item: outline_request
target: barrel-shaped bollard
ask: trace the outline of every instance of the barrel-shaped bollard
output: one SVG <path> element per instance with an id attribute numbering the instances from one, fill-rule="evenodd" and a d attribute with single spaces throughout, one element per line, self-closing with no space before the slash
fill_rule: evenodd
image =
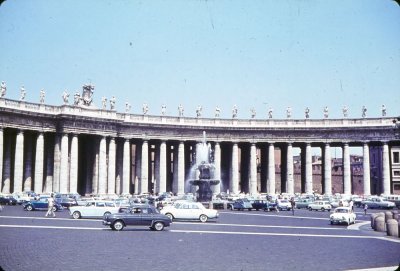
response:
<path id="1" fill-rule="evenodd" d="M 399 219 L 399 211 L 397 210 L 393 210 L 391 211 L 393 215 L 393 219 L 394 219 L 398 221 Z"/>
<path id="2" fill-rule="evenodd" d="M 386 224 L 387 234 L 389 236 L 399 237 L 399 224 L 397 220 L 393 219 L 389 219 Z"/>
<path id="3" fill-rule="evenodd" d="M 377 216 L 378 218 L 378 214 L 376 213 L 373 214 L 372 213 L 370 217 L 371 221 L 371 228 L 374 229 L 375 229 L 375 223 L 374 223 Z"/>
<path id="4" fill-rule="evenodd" d="M 381 216 L 378 216 L 375 220 L 374 222 L 375 226 L 375 231 L 384 232 L 386 231 L 385 226 L 386 226 L 385 223 L 385 218 Z"/>
<path id="5" fill-rule="evenodd" d="M 390 211 L 386 211 L 385 214 L 385 220 L 386 224 L 389 219 L 393 219 L 393 213 Z"/>
<path id="6" fill-rule="evenodd" d="M 374 215 L 373 228 L 375 231 L 376 229 L 376 220 L 378 217 L 382 217 L 384 221 L 385 219 L 385 214 L 382 212 L 378 213 L 376 213 L 371 215 L 371 216 Z"/>

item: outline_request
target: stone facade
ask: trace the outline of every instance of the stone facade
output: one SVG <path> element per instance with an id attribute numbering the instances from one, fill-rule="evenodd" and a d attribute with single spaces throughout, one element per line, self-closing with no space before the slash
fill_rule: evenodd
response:
<path id="1" fill-rule="evenodd" d="M 310 193 L 316 191 L 328 194 L 339 192 L 352 193 L 362 188 L 362 194 L 380 193 L 387 194 L 393 193 L 397 178 L 398 165 L 392 162 L 400 144 L 398 128 L 395 123 L 396 119 L 388 117 L 353 119 L 278 119 L 269 118 L 264 120 L 250 119 L 191 118 L 182 116 L 177 117 L 165 116 L 138 115 L 75 105 L 52 106 L 0 98 L 0 154 L 1 191 L 5 193 L 32 190 L 36 192 L 52 192 L 90 194 L 116 194 L 161 193 L 169 191 L 179 194 L 190 191 L 186 184 L 195 155 L 196 145 L 201 139 L 204 130 L 207 134 L 207 140 L 212 146 L 222 184 L 213 192 L 251 193 L 300 192 Z M 371 190 L 370 148 L 382 147 L 381 164 L 383 177 L 379 179 L 379 190 Z M 350 168 L 349 146 L 363 146 L 364 156 L 362 181 Z M 343 151 L 343 167 L 340 181 L 332 167 L 330 147 L 341 147 Z M 320 175 L 313 172 L 311 148 L 321 148 L 322 159 Z M 302 150 L 300 171 L 294 167 L 292 150 L 296 146 Z M 280 157 L 275 156 L 275 150 L 280 150 Z M 281 164 L 278 172 L 275 168 L 275 164 Z"/>

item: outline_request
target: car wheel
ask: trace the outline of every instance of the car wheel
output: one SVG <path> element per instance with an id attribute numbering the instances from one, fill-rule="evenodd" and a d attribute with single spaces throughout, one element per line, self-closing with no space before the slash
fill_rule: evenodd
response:
<path id="1" fill-rule="evenodd" d="M 311 210 L 312 212 L 312 208 L 311 207 L 308 208 L 310 212 Z"/>
<path id="2" fill-rule="evenodd" d="M 33 209 L 32 205 L 27 205 L 26 208 L 27 211 L 32 211 Z"/>
<path id="3" fill-rule="evenodd" d="M 57 207 L 55 206 L 53 206 L 52 209 L 53 212 L 56 212 L 57 211 Z"/>
<path id="4" fill-rule="evenodd" d="M 200 220 L 200 221 L 204 223 L 205 222 L 207 222 L 208 218 L 206 215 L 202 214 L 202 216 L 201 214 L 199 218 Z"/>
<path id="5" fill-rule="evenodd" d="M 171 222 L 172 221 L 174 217 L 173 216 L 171 213 L 167 213 L 166 216 L 170 218 Z"/>
<path id="6" fill-rule="evenodd" d="M 73 212 L 72 216 L 74 219 L 78 219 L 81 218 L 81 213 L 78 211 L 74 211 L 76 212 Z"/>
<path id="7" fill-rule="evenodd" d="M 156 231 L 162 231 L 164 228 L 164 224 L 161 222 L 156 222 L 155 224 L 154 222 L 153 229 Z"/>
<path id="8" fill-rule="evenodd" d="M 322 211 L 324 212 L 325 210 L 326 209 L 322 207 L 321 210 Z"/>
<path id="9" fill-rule="evenodd" d="M 117 231 L 121 231 L 124 227 L 125 226 L 123 222 L 118 220 L 119 221 L 115 221 L 113 224 L 113 228 Z"/>

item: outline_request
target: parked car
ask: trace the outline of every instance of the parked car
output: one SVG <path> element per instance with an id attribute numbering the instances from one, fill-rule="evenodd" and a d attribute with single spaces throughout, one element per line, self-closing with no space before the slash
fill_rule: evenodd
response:
<path id="1" fill-rule="evenodd" d="M 386 200 L 394 203 L 396 207 L 400 209 L 400 195 L 387 195 L 389 196 L 385 196 L 384 199 Z"/>
<path id="2" fill-rule="evenodd" d="M 276 205 L 275 203 L 272 203 L 266 200 L 255 200 L 251 202 L 252 206 L 252 208 L 258 211 L 259 210 L 270 211 L 271 209 L 275 209 Z"/>
<path id="3" fill-rule="evenodd" d="M 332 207 L 329 202 L 330 201 L 316 201 L 314 202 L 309 204 L 308 208 L 310 211 L 315 210 L 325 211 L 325 210 L 329 211 L 333 208 Z"/>
<path id="4" fill-rule="evenodd" d="M 67 197 L 56 197 L 55 200 L 55 202 L 59 203 L 61 205 L 65 208 L 69 208 L 69 207 L 78 205 L 77 201 L 75 199 Z"/>
<path id="5" fill-rule="evenodd" d="M 250 211 L 253 209 L 252 203 L 247 199 L 245 198 L 241 199 L 238 199 L 228 205 L 228 209 L 235 210 L 244 210 L 246 209 Z"/>
<path id="6" fill-rule="evenodd" d="M 192 220 L 200 220 L 201 222 L 205 222 L 210 219 L 218 218 L 219 214 L 217 210 L 205 208 L 201 203 L 197 202 L 179 201 L 175 201 L 173 205 L 165 206 L 160 212 L 168 216 L 171 220 L 175 219 Z"/>
<path id="7" fill-rule="evenodd" d="M 380 208 L 391 209 L 395 207 L 395 203 L 390 201 L 385 200 L 384 198 L 378 197 L 371 197 L 367 199 L 361 202 L 361 203 L 363 207 L 367 204 L 369 209 Z"/>
<path id="8" fill-rule="evenodd" d="M 0 204 L 3 205 L 15 205 L 17 204 L 17 200 L 13 197 L 9 195 L 4 195 L 0 197 Z"/>
<path id="9" fill-rule="evenodd" d="M 349 207 L 349 205 L 350 205 L 348 201 L 344 200 L 334 200 L 330 202 L 330 206 L 331 204 L 332 208 L 343 207 Z"/>
<path id="10" fill-rule="evenodd" d="M 166 227 L 170 226 L 172 220 L 167 216 L 160 213 L 154 206 L 146 204 L 134 204 L 123 212 L 104 215 L 103 220 L 103 225 L 111 226 L 111 229 L 119 231 L 128 226 L 149 226 L 153 230 L 158 231 L 162 231 Z"/>
<path id="11" fill-rule="evenodd" d="M 23 203 L 23 208 L 28 211 L 41 210 L 47 210 L 48 208 L 48 201 L 49 197 L 41 197 L 37 200 L 33 200 Z M 60 203 L 54 202 L 53 211 L 58 211 L 63 210 L 63 208 Z"/>
<path id="12" fill-rule="evenodd" d="M 69 208 L 70 215 L 75 219 L 83 218 L 84 217 L 101 218 L 105 215 L 114 213 L 118 213 L 120 209 L 113 201 L 89 201 L 83 206 L 73 206 Z"/>
<path id="13" fill-rule="evenodd" d="M 277 202 L 277 207 L 279 211 L 286 210 L 288 211 L 292 209 L 291 202 L 289 200 L 285 199 L 278 199 Z"/>
<path id="14" fill-rule="evenodd" d="M 356 214 L 354 213 L 350 207 L 339 207 L 334 210 L 334 211 L 330 216 L 330 223 L 332 224 L 336 223 L 340 224 L 341 223 L 346 223 L 347 225 L 354 224 L 356 219 Z"/>
<path id="15" fill-rule="evenodd" d="M 296 208 L 299 209 L 304 208 L 308 209 L 309 204 L 313 203 L 314 201 L 310 199 L 298 199 L 296 202 Z"/>

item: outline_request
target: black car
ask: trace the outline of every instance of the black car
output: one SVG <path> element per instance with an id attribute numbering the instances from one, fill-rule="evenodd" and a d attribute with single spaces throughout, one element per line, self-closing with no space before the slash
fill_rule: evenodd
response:
<path id="1" fill-rule="evenodd" d="M 170 226 L 172 222 L 170 218 L 165 215 L 161 214 L 154 206 L 146 204 L 136 204 L 121 212 L 105 215 L 103 218 L 103 225 L 111 226 L 111 229 L 119 231 L 123 229 L 126 226 L 149 226 L 151 230 L 162 231 L 166 227 Z"/>
<path id="2" fill-rule="evenodd" d="M 1 196 L 0 199 L 0 204 L 3 205 L 15 205 L 17 204 L 17 200 L 11 196 Z"/>
<path id="3" fill-rule="evenodd" d="M 252 203 L 253 209 L 256 209 L 257 211 L 261 209 L 261 210 L 268 211 L 275 210 L 276 208 L 276 203 L 270 202 L 266 200 L 254 200 Z"/>
<path id="4" fill-rule="evenodd" d="M 27 202 L 23 204 L 23 208 L 28 211 L 41 210 L 47 210 L 48 208 L 48 197 L 41 197 L 37 200 L 34 200 Z M 59 203 L 55 202 L 53 207 L 53 211 L 58 211 L 63 210 L 63 208 Z"/>
<path id="5" fill-rule="evenodd" d="M 55 202 L 59 204 L 65 208 L 68 208 L 72 206 L 77 206 L 78 204 L 76 200 L 72 198 L 64 197 L 56 197 L 55 200 Z"/>

